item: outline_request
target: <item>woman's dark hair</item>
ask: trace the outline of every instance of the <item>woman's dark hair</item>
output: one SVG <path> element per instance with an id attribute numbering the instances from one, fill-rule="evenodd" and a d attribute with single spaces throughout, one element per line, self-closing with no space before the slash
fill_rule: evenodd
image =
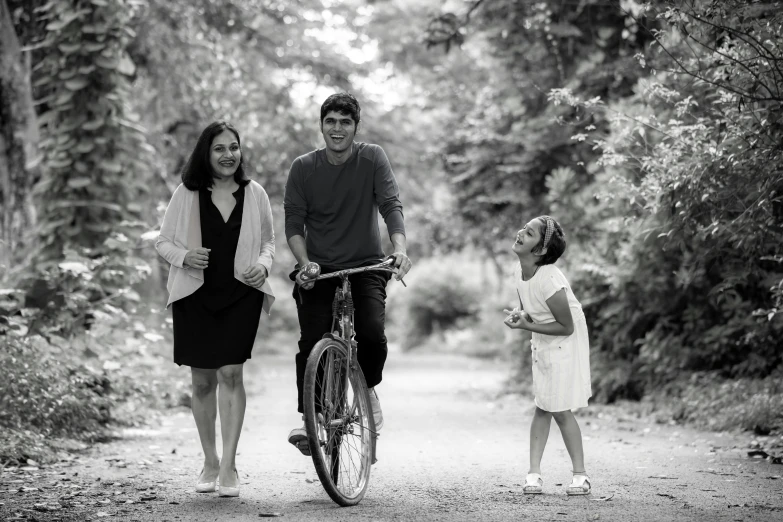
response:
<path id="1" fill-rule="evenodd" d="M 563 254 L 567 246 L 564 233 L 560 224 L 552 218 L 544 215 L 537 218 L 540 221 L 539 230 L 541 238 L 539 242 L 533 250 L 534 253 L 539 252 L 543 249 L 546 231 L 546 220 L 551 219 L 554 226 L 552 236 L 549 241 L 546 252 L 542 255 L 536 263 L 536 265 L 541 266 L 555 263 Z"/>
<path id="2" fill-rule="evenodd" d="M 361 109 L 358 101 L 354 96 L 349 93 L 338 93 L 329 96 L 323 103 L 321 107 L 320 121 L 322 123 L 328 112 L 333 111 L 349 115 L 354 121 L 357 126 L 360 121 L 360 117 Z"/>
<path id="3" fill-rule="evenodd" d="M 233 133 L 241 147 L 241 143 L 239 134 L 235 127 L 226 121 L 216 121 L 207 126 L 202 132 L 195 147 L 181 173 L 182 182 L 187 189 L 195 191 L 211 187 L 214 183 L 213 178 L 214 174 L 210 162 L 210 151 L 213 140 L 216 136 L 227 130 Z M 245 185 L 249 180 L 244 171 L 244 155 L 243 153 L 233 179 L 240 185 Z"/>

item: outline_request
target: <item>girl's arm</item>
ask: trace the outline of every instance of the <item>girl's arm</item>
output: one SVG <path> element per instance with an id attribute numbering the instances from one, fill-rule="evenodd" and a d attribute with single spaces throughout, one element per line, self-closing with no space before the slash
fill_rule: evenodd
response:
<path id="1" fill-rule="evenodd" d="M 504 321 L 506 325 L 513 329 L 525 329 L 537 333 L 555 336 L 567 336 L 572 334 L 574 330 L 573 320 L 567 298 L 565 289 L 561 289 L 551 296 L 546 302 L 555 319 L 554 322 L 543 324 L 536 324 L 529 320 L 528 314 L 515 315 L 511 315 Z"/>

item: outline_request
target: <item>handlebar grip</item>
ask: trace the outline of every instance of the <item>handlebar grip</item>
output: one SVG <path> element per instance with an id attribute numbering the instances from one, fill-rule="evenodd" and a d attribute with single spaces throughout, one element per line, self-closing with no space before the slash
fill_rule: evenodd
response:
<path id="1" fill-rule="evenodd" d="M 320 266 L 314 262 L 309 262 L 301 269 L 302 275 L 308 279 L 312 279 L 319 276 L 321 271 Z"/>

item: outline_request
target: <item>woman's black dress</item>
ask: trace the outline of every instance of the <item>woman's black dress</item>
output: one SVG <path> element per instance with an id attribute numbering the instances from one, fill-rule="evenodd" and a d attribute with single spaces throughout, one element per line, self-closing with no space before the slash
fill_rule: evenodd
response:
<path id="1" fill-rule="evenodd" d="M 233 195 L 237 202 L 226 223 L 212 200 L 210 190 L 199 190 L 200 218 L 203 247 L 210 249 L 208 266 L 204 271 L 204 284 L 194 293 L 173 303 L 174 357 L 175 363 L 203 369 L 216 369 L 226 365 L 241 364 L 250 358 L 260 318 L 264 296 L 262 292 L 239 281 L 234 277 L 234 261 L 242 219 L 245 188 L 243 184 Z"/>

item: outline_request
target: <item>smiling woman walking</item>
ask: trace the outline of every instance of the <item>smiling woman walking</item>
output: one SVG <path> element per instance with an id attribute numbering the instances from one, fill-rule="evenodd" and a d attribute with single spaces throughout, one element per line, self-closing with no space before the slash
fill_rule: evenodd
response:
<path id="1" fill-rule="evenodd" d="M 204 454 L 204 465 L 196 484 L 196 492 L 214 492 L 219 482 L 219 496 L 239 496 L 239 479 L 235 459 L 238 442 L 243 423 L 246 401 L 243 379 L 243 363 L 250 358 L 262 310 L 268 313 L 275 297 L 267 280 L 276 253 L 271 210 L 267 194 L 259 184 L 246 178 L 238 131 L 227 122 L 214 122 L 203 131 L 182 173 L 182 183 L 175 191 L 165 213 L 156 249 L 171 265 L 167 286 L 173 312 L 175 364 L 190 366 L 192 375 L 192 409 Z M 219 406 L 223 446 L 222 459 L 217 456 L 215 426 Z"/>

